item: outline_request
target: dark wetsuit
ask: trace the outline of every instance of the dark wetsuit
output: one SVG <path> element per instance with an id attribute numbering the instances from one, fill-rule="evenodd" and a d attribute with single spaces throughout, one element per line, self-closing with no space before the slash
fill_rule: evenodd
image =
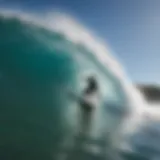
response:
<path id="1" fill-rule="evenodd" d="M 88 81 L 88 86 L 84 91 L 84 95 L 89 94 L 90 94 L 97 91 L 98 89 L 98 85 L 94 77 L 89 77 L 87 81 Z"/>
<path id="2" fill-rule="evenodd" d="M 88 101 L 87 98 L 89 96 L 93 96 L 91 95 L 95 96 L 94 95 L 98 90 L 98 86 L 96 81 L 94 77 L 89 77 L 87 80 L 88 84 L 87 88 L 82 92 L 82 97 L 79 98 L 79 103 L 82 109 L 81 112 L 82 110 L 82 115 L 81 120 L 82 118 L 81 125 L 82 125 L 80 131 L 81 129 L 81 133 L 85 135 L 83 136 L 88 136 L 85 134 L 88 134 L 90 129 L 89 129 L 91 126 L 92 117 L 93 111 L 95 107 L 93 106 L 94 104 Z"/>
<path id="3" fill-rule="evenodd" d="M 83 97 L 85 97 L 94 93 L 97 92 L 98 88 L 97 82 L 96 81 L 94 77 L 89 77 L 87 81 L 88 81 L 88 87 L 83 91 L 82 96 Z M 88 112 L 90 112 L 91 111 L 93 107 L 92 108 L 91 104 L 87 103 L 84 99 L 81 99 L 80 102 L 81 105 L 84 109 L 85 110 Z"/>

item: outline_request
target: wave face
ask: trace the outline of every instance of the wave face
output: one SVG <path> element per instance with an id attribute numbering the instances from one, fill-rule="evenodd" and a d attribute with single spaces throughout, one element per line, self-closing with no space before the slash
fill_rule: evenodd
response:
<path id="1" fill-rule="evenodd" d="M 59 27 L 56 25 L 46 24 L 46 26 L 36 22 L 36 20 L 21 17 L 16 15 L 4 13 L 0 15 L 0 107 L 1 121 L 0 146 L 2 149 L 0 155 L 3 159 L 52 159 L 57 151 L 59 145 L 67 139 L 72 141 L 78 130 L 80 122 L 80 111 L 78 103 L 68 97 L 68 88 L 78 94 L 82 91 L 85 86 L 85 78 L 93 74 L 96 77 L 100 87 L 101 93 L 101 100 L 98 101 L 99 106 L 95 113 L 94 117 L 92 121 L 90 139 L 107 139 L 107 136 L 103 137 L 105 131 L 107 130 L 108 136 L 112 144 L 118 139 L 120 123 L 125 118 L 124 114 L 130 110 L 131 100 L 134 100 L 132 94 L 128 95 L 129 91 L 127 82 L 123 86 L 123 74 L 115 73 L 115 67 L 119 68 L 116 60 L 108 59 L 108 63 L 104 62 L 105 56 L 109 53 L 101 54 L 105 49 L 101 49 L 102 52 L 97 53 L 99 47 L 104 48 L 100 45 L 93 49 L 89 43 L 93 39 L 83 32 L 81 33 L 76 30 L 72 30 L 72 34 L 63 30 L 64 26 L 62 22 Z M 88 42 L 78 39 L 74 33 L 79 33 L 85 40 L 89 37 Z M 106 106 L 110 106 L 108 109 Z"/>

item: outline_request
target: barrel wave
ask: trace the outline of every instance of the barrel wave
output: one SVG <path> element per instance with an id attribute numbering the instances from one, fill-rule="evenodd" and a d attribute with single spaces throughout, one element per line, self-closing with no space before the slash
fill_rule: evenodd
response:
<path id="1" fill-rule="evenodd" d="M 94 75 L 98 82 L 100 87 L 101 97 L 98 102 L 98 106 L 92 120 L 91 129 L 89 135 L 89 139 L 100 140 L 106 140 L 108 136 L 113 145 L 118 139 L 120 124 L 131 108 L 128 95 L 123 86 L 121 80 L 113 72 L 109 67 L 105 67 L 97 58 L 94 53 L 81 43 L 75 43 L 71 40 L 62 32 L 56 30 L 51 30 L 41 25 L 27 21 L 16 16 L 7 17 L 2 14 L 0 16 L 0 122 L 1 126 L 0 139 L 0 157 L 3 159 L 43 159 L 48 160 L 53 159 L 57 159 L 55 155 L 60 152 L 58 148 L 64 143 L 70 147 L 69 143 L 73 141 L 78 134 L 78 130 L 80 126 L 81 110 L 78 103 L 69 97 L 68 91 L 72 90 L 75 94 L 79 95 L 85 86 L 85 80 L 87 76 Z"/>

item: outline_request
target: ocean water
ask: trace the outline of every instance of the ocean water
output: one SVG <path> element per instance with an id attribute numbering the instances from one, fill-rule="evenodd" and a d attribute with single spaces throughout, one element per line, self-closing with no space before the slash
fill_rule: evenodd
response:
<path id="1" fill-rule="evenodd" d="M 78 102 L 69 97 L 69 91 L 73 91 L 76 95 L 80 95 L 86 84 L 87 77 L 94 75 L 99 85 L 100 93 L 100 97 L 97 101 L 96 110 L 93 115 L 90 132 L 88 138 L 90 141 L 95 140 L 97 147 L 102 147 L 101 156 L 94 156 L 97 151 L 85 151 L 90 153 L 89 158 L 82 152 L 77 158 L 77 154 L 68 159 L 92 159 L 98 157 L 95 159 L 106 159 L 108 150 L 111 154 L 118 148 L 122 138 L 122 133 L 130 131 L 141 118 L 140 114 L 143 109 L 144 102 L 141 96 L 127 79 L 117 60 L 110 55 L 102 43 L 93 40 L 92 36 L 68 17 L 57 15 L 56 16 L 38 17 L 17 12 L 6 12 L 2 11 L 0 15 L 0 120 L 1 131 L 0 134 L 0 158 L 5 160 L 12 159 L 27 159 L 43 159 L 47 160 L 54 159 L 58 159 L 56 154 L 66 152 L 61 150 L 64 143 L 65 149 L 69 149 L 66 154 L 72 154 L 75 148 L 73 144 L 78 143 L 79 130 L 81 126 L 82 112 Z M 108 143 L 104 146 L 96 143 L 100 141 Z"/>

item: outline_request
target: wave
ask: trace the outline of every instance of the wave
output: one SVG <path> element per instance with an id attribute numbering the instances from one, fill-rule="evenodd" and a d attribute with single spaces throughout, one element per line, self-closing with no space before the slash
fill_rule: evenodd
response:
<path id="1" fill-rule="evenodd" d="M 42 139 L 43 143 L 48 145 L 52 139 L 50 134 L 60 135 L 63 132 L 58 132 L 64 127 L 66 132 L 66 125 L 71 127 L 76 126 L 76 117 L 74 107 L 70 108 L 66 107 L 63 105 L 68 103 L 65 96 L 64 86 L 70 86 L 76 90 L 80 90 L 84 77 L 89 74 L 94 74 L 100 77 L 101 87 L 103 95 L 112 96 L 111 92 L 112 88 L 112 83 L 122 87 L 124 91 L 119 90 L 120 93 L 125 92 L 131 111 L 129 115 L 125 117 L 127 120 L 123 122 L 123 132 L 128 133 L 134 130 L 142 119 L 142 115 L 145 109 L 146 105 L 145 101 L 143 97 L 130 81 L 123 71 L 123 69 L 111 52 L 108 46 L 92 33 L 86 29 L 73 18 L 64 14 L 51 12 L 40 16 L 37 14 L 30 14 L 19 11 L 14 11 L 3 9 L 1 9 L 0 16 L 0 70 L 1 74 L 0 79 L 1 83 L 0 87 L 3 95 L 0 100 L 0 103 L 9 108 L 9 110 L 14 103 L 16 109 L 11 108 L 13 112 L 19 116 L 18 119 L 24 117 L 28 118 L 28 114 L 30 114 L 29 122 L 41 125 L 41 131 L 39 127 L 39 132 L 45 133 L 42 131 L 48 127 L 48 131 L 45 137 L 49 137 L 47 141 Z M 59 108 L 54 109 L 54 117 L 51 109 L 53 105 L 62 108 L 67 116 L 62 115 L 58 112 Z M 13 117 L 13 121 L 12 128 L 10 125 L 10 132 L 13 132 L 13 126 L 16 128 L 16 121 L 18 120 Z M 62 123 L 51 128 L 53 121 Z M 32 136 L 36 134 L 37 131 L 32 128 Z M 116 124 L 109 121 L 110 126 Z M 58 119 L 63 116 L 63 121 Z M 2 113 L 6 113 L 5 108 Z M 116 118 L 111 116 L 111 120 Z M 61 99 L 60 101 L 56 101 L 56 99 Z M 24 105 L 23 109 L 19 108 Z M 102 123 L 102 118 L 99 123 Z M 42 151 L 47 149 L 42 148 Z M 68 115 L 70 119 L 67 119 Z M 39 140 L 37 136 L 37 141 Z"/>

